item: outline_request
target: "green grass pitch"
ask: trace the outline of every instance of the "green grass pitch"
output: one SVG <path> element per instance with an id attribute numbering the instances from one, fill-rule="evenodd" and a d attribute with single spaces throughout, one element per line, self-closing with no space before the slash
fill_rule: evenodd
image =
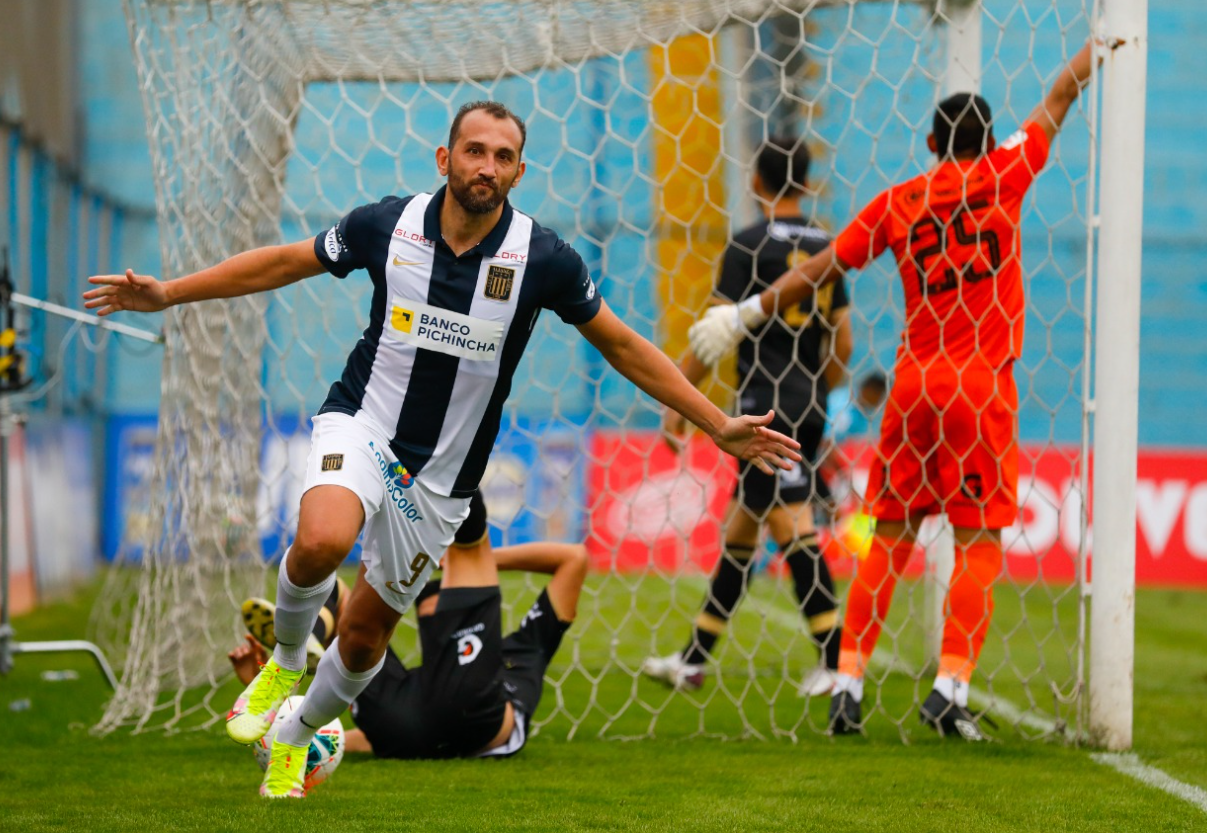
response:
<path id="1" fill-rule="evenodd" d="M 880 702 L 866 738 L 827 739 L 815 731 L 825 721 L 825 701 L 804 705 L 788 683 L 814 661 L 795 633 L 784 586 L 758 581 L 720 658 L 722 673 L 695 696 L 706 708 L 645 681 L 634 684 L 627 673 L 653 645 L 668 651 L 678 646 L 703 584 L 644 581 L 633 604 L 633 581 L 593 575 L 583 600 L 582 619 L 604 615 L 616 630 L 575 626 L 550 674 L 562 681 L 562 699 L 547 692 L 541 711 L 545 725 L 521 756 L 509 761 L 389 762 L 348 755 L 336 775 L 303 802 L 264 802 L 255 794 L 260 774 L 249 751 L 229 743 L 220 729 L 96 737 L 86 731 L 100 716 L 108 690 L 86 658 L 22 654 L 8 678 L 0 678 L 0 831 L 114 830 L 351 831 L 367 830 L 734 831 L 1207 831 L 1207 813 L 1091 761 L 1087 750 L 1059 742 L 1025 740 L 1003 726 L 997 743 L 975 747 L 940 739 L 917 726 L 913 707 L 916 683 L 906 675 L 888 672 L 869 694 Z M 1182 782 L 1207 789 L 1207 736 L 1202 727 L 1207 694 L 1207 593 L 1146 590 L 1137 595 L 1135 752 Z M 1066 643 L 1075 632 L 1074 594 L 1029 594 L 1027 605 L 1001 592 L 996 623 L 982 666 L 998 669 L 995 696 L 1052 709 L 1042 681 L 1018 682 L 1039 669 L 1058 682 L 1072 673 Z M 86 593 L 15 621 L 20 639 L 78 638 L 91 601 Z M 903 587 L 890 624 L 900 659 L 917 664 L 921 643 L 908 615 L 921 603 L 917 588 Z M 43 681 L 43 670 L 76 669 L 77 680 Z M 530 595 L 510 582 L 507 591 L 521 613 Z M 646 734 L 655 715 L 653 740 L 626 741 L 625 736 Z M 9 703 L 25 700 L 30 708 L 13 712 Z M 734 741 L 717 740 L 713 734 L 748 737 Z"/>

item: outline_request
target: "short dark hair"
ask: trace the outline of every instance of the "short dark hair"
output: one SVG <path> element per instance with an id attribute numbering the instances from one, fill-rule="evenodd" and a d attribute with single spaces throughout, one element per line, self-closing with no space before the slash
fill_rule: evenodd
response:
<path id="1" fill-rule="evenodd" d="M 789 192 L 804 193 L 807 189 L 808 170 L 810 163 L 810 155 L 805 142 L 795 135 L 770 135 L 760 148 L 756 161 L 756 168 L 765 189 L 769 192 L 781 195 Z"/>
<path id="2" fill-rule="evenodd" d="M 887 389 L 887 377 L 882 373 L 878 371 L 872 371 L 861 379 L 859 385 L 860 390 L 868 388 L 884 393 Z"/>
<path id="3" fill-rule="evenodd" d="M 969 154 L 981 154 L 987 152 L 989 139 L 992 135 L 992 113 L 986 100 L 978 95 L 970 93 L 958 93 L 948 97 L 938 104 L 933 120 L 933 129 L 938 157 L 943 158 Z"/>
<path id="4" fill-rule="evenodd" d="M 497 102 L 485 100 L 480 100 L 467 103 L 460 107 L 454 119 L 450 128 L 448 147 L 450 151 L 454 148 L 462 120 L 469 113 L 480 110 L 488 113 L 497 119 L 510 118 L 520 130 L 521 138 L 519 152 L 522 153 L 526 138 L 526 126 L 523 120 L 503 104 Z"/>

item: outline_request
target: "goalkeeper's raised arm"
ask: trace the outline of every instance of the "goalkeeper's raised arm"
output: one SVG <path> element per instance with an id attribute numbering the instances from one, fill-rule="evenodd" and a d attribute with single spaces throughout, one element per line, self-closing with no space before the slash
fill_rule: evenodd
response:
<path id="1" fill-rule="evenodd" d="M 326 271 L 314 252 L 313 241 L 309 239 L 295 243 L 259 248 L 238 254 L 214 266 L 171 281 L 160 281 L 150 275 L 140 275 L 129 269 L 122 275 L 102 275 L 89 277 L 89 282 L 98 287 L 83 294 L 86 308 L 96 310 L 97 316 L 106 316 L 119 311 L 156 312 L 175 305 L 205 300 L 236 297 L 276 289 Z"/>
<path id="2" fill-rule="evenodd" d="M 861 262 L 847 262 L 831 245 L 802 263 L 788 270 L 769 287 L 739 304 L 725 304 L 711 308 L 689 331 L 689 340 L 692 350 L 701 361 L 710 366 L 733 349 L 750 332 L 764 324 L 778 310 L 786 310 L 799 303 L 823 284 L 836 280 L 852 268 L 861 267 L 881 253 L 884 246 L 859 252 Z M 1049 91 L 1029 116 L 1026 123 L 1037 125 L 1050 143 L 1060 129 L 1070 108 L 1090 80 L 1093 43 L 1088 41 L 1060 72 Z M 875 233 L 883 217 L 882 207 L 874 201 L 851 223 L 875 244 L 878 237 Z M 946 148 L 937 147 L 934 134 L 927 138 L 930 149 L 942 159 L 947 158 Z M 985 151 L 992 151 L 995 146 L 991 135 Z M 877 228 L 868 227 L 869 221 L 876 222 Z"/>

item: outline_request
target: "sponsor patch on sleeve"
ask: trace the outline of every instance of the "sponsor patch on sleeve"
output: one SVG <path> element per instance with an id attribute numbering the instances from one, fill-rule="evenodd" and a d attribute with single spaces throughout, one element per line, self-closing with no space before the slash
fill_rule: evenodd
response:
<path id="1" fill-rule="evenodd" d="M 338 262 L 341 254 L 347 251 L 343 236 L 340 232 L 337 226 L 333 226 L 326 234 L 324 245 L 325 251 L 332 262 Z"/>

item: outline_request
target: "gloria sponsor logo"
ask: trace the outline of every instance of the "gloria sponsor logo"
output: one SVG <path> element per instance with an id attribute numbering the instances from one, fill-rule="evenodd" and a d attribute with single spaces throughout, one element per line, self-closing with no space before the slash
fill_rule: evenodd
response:
<path id="1" fill-rule="evenodd" d="M 492 361 L 497 358 L 504 327 L 503 322 L 480 319 L 395 296 L 391 306 L 388 333 L 394 338 L 420 347 L 474 361 Z"/>
<path id="2" fill-rule="evenodd" d="M 414 477 L 400 463 L 388 461 L 372 440 L 368 444 L 374 455 L 384 481 L 388 497 L 404 514 L 412 523 L 416 523 L 424 519 L 414 502 L 406 497 L 405 492 L 414 485 Z"/>
<path id="3" fill-rule="evenodd" d="M 402 239 L 410 241 L 429 248 L 434 246 L 433 242 L 422 235 L 416 232 L 401 228 L 395 228 L 394 235 Z"/>

